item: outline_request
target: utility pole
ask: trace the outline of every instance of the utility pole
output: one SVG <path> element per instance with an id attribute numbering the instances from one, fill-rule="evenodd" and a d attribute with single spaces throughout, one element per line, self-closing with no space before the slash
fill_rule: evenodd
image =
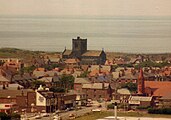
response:
<path id="1" fill-rule="evenodd" d="M 114 120 L 117 120 L 117 102 L 113 103 L 114 105 Z"/>

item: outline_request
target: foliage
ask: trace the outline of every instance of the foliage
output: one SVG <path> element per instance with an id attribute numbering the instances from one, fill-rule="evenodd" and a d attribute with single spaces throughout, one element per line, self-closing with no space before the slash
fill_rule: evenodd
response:
<path id="1" fill-rule="evenodd" d="M 91 72 L 88 71 L 83 72 L 79 77 L 82 78 L 85 78 L 89 76 L 87 75 Z"/>
<path id="2" fill-rule="evenodd" d="M 45 67 L 44 68 L 47 70 L 51 70 L 57 67 L 59 67 L 59 65 L 57 64 L 48 64 L 50 65 L 47 64 L 43 66 Z"/>
<path id="3" fill-rule="evenodd" d="M 11 115 L 7 115 L 6 113 L 2 112 L 0 112 L 0 119 L 5 120 L 12 120 L 10 119 L 20 120 L 20 115 L 16 113 L 12 113 Z"/>
<path id="4" fill-rule="evenodd" d="M 0 119 L 5 120 L 10 120 L 12 118 L 10 116 L 3 112 L 0 112 Z"/>
<path id="5" fill-rule="evenodd" d="M 145 67 L 157 67 L 162 68 L 162 67 L 170 65 L 170 64 L 166 62 L 158 63 L 151 61 L 146 61 L 144 62 L 143 62 L 135 66 L 136 69 L 140 69 L 138 68 L 142 67 L 140 68 Z"/>
<path id="6" fill-rule="evenodd" d="M 32 82 L 32 87 L 34 88 L 38 88 L 40 85 L 45 86 L 45 82 L 37 80 L 36 80 Z"/>
<path id="7" fill-rule="evenodd" d="M 65 89 L 64 88 L 60 88 L 58 87 L 52 86 L 49 90 L 53 92 L 56 92 L 61 93 L 65 92 Z"/>
<path id="8" fill-rule="evenodd" d="M 137 106 L 136 109 L 142 110 L 149 109 L 150 109 L 150 106 Z"/>
<path id="9" fill-rule="evenodd" d="M 33 72 L 34 71 L 36 67 L 33 65 L 32 66 L 26 67 L 23 68 L 24 72 L 29 73 Z"/>
<path id="10" fill-rule="evenodd" d="M 4 66 L 2 65 L 6 62 L 0 61 L 0 62 L 0 66 Z"/>
<path id="11" fill-rule="evenodd" d="M 148 111 L 148 113 L 153 114 L 171 114 L 171 108 L 149 108 Z"/>
<path id="12" fill-rule="evenodd" d="M 122 67 L 133 67 L 133 65 L 131 64 L 125 64 L 121 65 L 118 66 Z"/>
<path id="13" fill-rule="evenodd" d="M 137 84 L 136 83 L 128 82 L 129 83 L 125 83 L 121 85 L 121 88 L 126 88 L 132 92 L 136 92 L 137 90 Z"/>
<path id="14" fill-rule="evenodd" d="M 114 105 L 112 103 L 107 105 L 107 109 L 114 109 Z"/>
<path id="15" fill-rule="evenodd" d="M 74 84 L 74 80 L 75 78 L 71 75 L 69 75 L 63 74 L 61 78 L 61 82 L 60 80 L 62 86 L 60 86 L 66 89 L 72 89 Z"/>
<path id="16" fill-rule="evenodd" d="M 17 120 L 17 119 L 20 120 L 21 115 L 20 117 L 20 115 L 16 113 L 12 113 L 11 116 L 11 118 Z"/>

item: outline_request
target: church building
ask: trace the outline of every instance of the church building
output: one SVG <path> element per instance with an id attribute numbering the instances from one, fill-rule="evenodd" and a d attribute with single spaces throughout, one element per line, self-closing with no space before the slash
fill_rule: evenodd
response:
<path id="1" fill-rule="evenodd" d="M 105 63 L 106 59 L 106 52 L 105 54 L 104 50 L 99 51 L 93 50 L 87 50 L 87 39 L 83 39 L 79 37 L 75 38 L 77 39 L 72 39 L 72 50 L 67 50 L 66 47 L 62 54 L 62 57 L 65 61 L 65 59 L 76 58 L 80 60 L 81 64 L 85 64 L 90 65 L 94 64 L 97 65 L 101 64 L 102 65 Z"/>

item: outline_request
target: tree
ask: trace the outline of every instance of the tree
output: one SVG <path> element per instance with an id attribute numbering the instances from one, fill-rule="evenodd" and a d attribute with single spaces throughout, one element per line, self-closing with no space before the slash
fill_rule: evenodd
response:
<path id="1" fill-rule="evenodd" d="M 40 85 L 45 86 L 45 82 L 37 80 L 36 80 L 32 82 L 32 87 L 34 88 L 38 88 Z"/>
<path id="2" fill-rule="evenodd" d="M 56 92 L 61 93 L 65 92 L 65 89 L 63 88 L 55 87 L 57 86 L 52 86 L 49 90 L 53 92 Z"/>
<path id="3" fill-rule="evenodd" d="M 122 83 L 121 88 L 126 88 L 132 92 L 136 92 L 137 90 L 137 84 L 135 83 L 129 82 L 124 84 L 123 85 Z"/>
<path id="4" fill-rule="evenodd" d="M 83 72 L 82 75 L 81 73 L 79 77 L 81 78 L 85 78 L 89 76 L 87 75 L 91 72 L 88 71 Z"/>
<path id="5" fill-rule="evenodd" d="M 61 81 L 61 88 L 62 86 L 65 90 L 72 89 L 74 84 L 74 80 L 75 78 L 71 75 L 64 75 L 66 74 L 62 75 L 61 79 L 60 83 Z"/>

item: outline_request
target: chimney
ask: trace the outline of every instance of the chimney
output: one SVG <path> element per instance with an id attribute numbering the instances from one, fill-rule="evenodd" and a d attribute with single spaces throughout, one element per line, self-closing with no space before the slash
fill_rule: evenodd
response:
<path id="1" fill-rule="evenodd" d="M 105 89 L 105 84 L 103 80 L 102 85 L 102 89 Z"/>
<path id="2" fill-rule="evenodd" d="M 143 71 L 141 67 L 140 72 L 138 77 L 137 86 L 138 84 L 137 90 L 138 88 L 138 94 L 140 95 L 144 95 L 145 91 L 144 80 Z"/>

